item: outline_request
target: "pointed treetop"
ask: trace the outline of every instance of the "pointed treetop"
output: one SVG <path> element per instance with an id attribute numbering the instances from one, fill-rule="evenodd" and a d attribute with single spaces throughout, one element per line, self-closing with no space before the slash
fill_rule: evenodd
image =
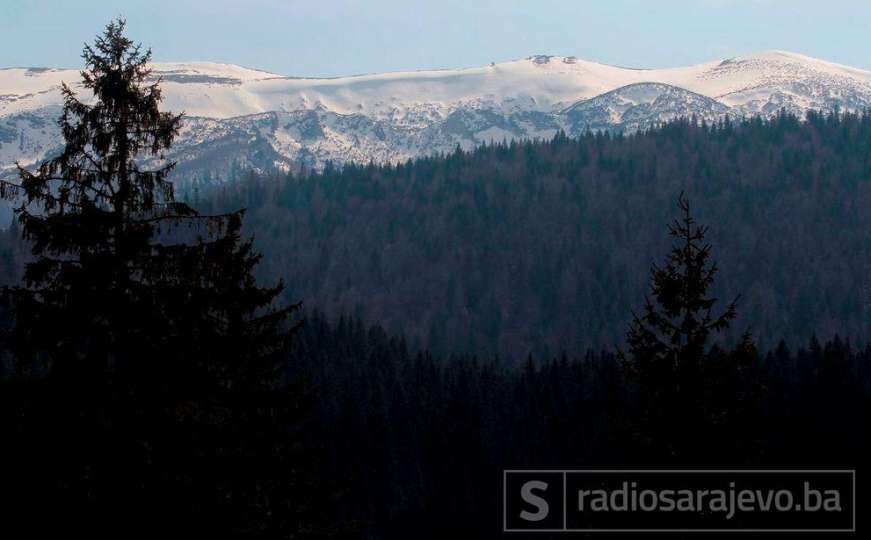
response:
<path id="1" fill-rule="evenodd" d="M 707 227 L 697 224 L 692 215 L 689 201 L 683 192 L 679 195 L 677 205 L 682 215 L 668 226 L 669 234 L 675 241 L 663 267 L 653 263 L 651 271 L 651 292 L 653 300 L 647 296 L 642 316 L 635 315 L 627 336 L 630 347 L 634 353 L 653 352 L 657 354 L 672 354 L 689 351 L 703 353 L 710 333 L 726 330 L 736 315 L 736 298 L 719 316 L 712 313 L 717 300 L 707 294 L 718 270 L 716 263 L 709 262 L 711 254 L 711 245 L 705 241 Z"/>

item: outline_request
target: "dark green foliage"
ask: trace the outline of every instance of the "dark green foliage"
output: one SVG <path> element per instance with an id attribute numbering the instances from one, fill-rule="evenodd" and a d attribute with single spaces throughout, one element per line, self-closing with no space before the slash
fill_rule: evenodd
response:
<path id="1" fill-rule="evenodd" d="M 644 371 L 641 357 L 652 364 L 681 368 L 682 360 L 696 361 L 707 352 L 708 338 L 711 333 L 726 330 L 736 315 L 736 302 L 729 304 L 724 312 L 718 316 L 711 313 L 717 300 L 708 296 L 717 271 L 716 263 L 709 263 L 711 245 L 704 242 L 707 227 L 696 225 L 690 211 L 690 202 L 681 194 L 677 204 L 684 215 L 669 226 L 669 233 L 675 243 L 663 267 L 654 265 L 651 271 L 651 290 L 655 303 L 646 298 L 643 315 L 634 317 L 629 330 L 627 342 L 633 357 L 633 365 Z"/>
<path id="2" fill-rule="evenodd" d="M 234 184 L 204 199 L 208 210 L 247 206 L 246 223 L 266 255 L 260 269 L 262 277 L 293 276 L 288 298 L 302 298 L 331 315 L 359 311 L 365 318 L 437 351 L 495 352 L 521 360 L 529 352 L 572 350 L 579 346 L 612 347 L 623 342 L 632 309 L 647 290 L 647 269 L 669 246 L 661 231 L 678 193 L 684 190 L 711 228 L 707 238 L 717 246 L 719 266 L 727 270 L 711 289 L 711 296 L 730 299 L 742 292 L 742 309 L 724 339 L 733 344 L 749 326 L 766 350 L 783 338 L 794 347 L 815 332 L 824 340 L 839 334 L 867 340 L 871 309 L 868 295 L 858 294 L 866 282 L 871 248 L 871 115 L 810 116 L 803 122 L 789 116 L 705 126 L 682 120 L 644 134 L 620 137 L 591 134 L 576 140 L 561 137 L 549 142 L 511 143 L 388 167 L 352 166 L 309 176 L 267 176 Z"/>
<path id="3" fill-rule="evenodd" d="M 402 339 L 390 336 L 380 327 L 367 327 L 354 318 L 341 318 L 333 324 L 316 314 L 308 316 L 293 349 L 291 364 L 305 371 L 320 389 L 314 429 L 306 433 L 329 464 L 321 480 L 338 494 L 332 505 L 336 518 L 361 537 L 438 538 L 459 534 L 465 537 L 493 537 L 499 530 L 498 505 L 501 467 L 591 463 L 620 463 L 622 455 L 616 427 L 608 415 L 616 412 L 625 391 L 614 355 L 606 352 L 542 362 L 532 360 L 527 369 L 516 369 L 496 360 L 463 355 L 440 359 L 426 352 L 412 352 Z"/>
<path id="4" fill-rule="evenodd" d="M 653 265 L 651 272 L 651 298 L 646 296 L 643 313 L 634 315 L 627 334 L 628 356 L 621 355 L 629 379 L 637 388 L 633 429 L 641 439 L 640 451 L 650 460 L 686 466 L 696 461 L 711 460 L 712 456 L 725 456 L 723 449 L 736 439 L 735 418 L 741 418 L 745 441 L 752 428 L 753 397 L 758 393 L 757 381 L 740 377 L 755 361 L 755 348 L 748 331 L 734 351 L 710 350 L 709 338 L 728 329 L 736 314 L 736 302 L 731 302 L 720 315 L 713 313 L 717 300 L 709 296 L 718 269 L 716 263 L 710 262 L 711 246 L 705 239 L 707 227 L 697 224 L 691 214 L 689 201 L 681 193 L 677 203 L 682 215 L 668 227 L 674 244 L 663 266 Z M 724 385 L 730 388 L 722 398 L 738 398 L 727 403 L 713 398 L 722 394 L 715 389 Z M 744 448 L 739 455 L 746 460 L 754 454 L 750 448 Z"/>
<path id="5" fill-rule="evenodd" d="M 725 411 L 726 416 L 711 416 L 692 428 L 717 437 L 699 446 L 699 453 L 677 463 L 667 450 L 625 428 L 641 392 L 636 383 L 626 378 L 615 353 L 598 352 L 549 358 L 532 358 L 516 368 L 496 360 L 464 355 L 442 358 L 410 351 L 404 341 L 348 317 L 330 323 L 317 314 L 308 317 L 294 344 L 291 364 L 309 374 L 320 390 L 313 429 L 305 433 L 329 464 L 320 481 L 332 487 L 334 519 L 361 538 L 502 538 L 500 500 L 501 471 L 506 468 L 632 468 L 704 466 L 710 468 L 867 468 L 871 449 L 871 348 L 858 350 L 839 338 L 822 345 L 815 340 L 791 352 L 783 345 L 764 355 L 752 350 L 740 351 L 745 367 L 736 370 L 734 355 L 715 348 L 708 352 L 705 389 L 698 398 L 705 411 Z M 859 493 L 867 486 L 860 478 Z"/>
<path id="6" fill-rule="evenodd" d="M 267 536 L 301 530 L 295 486 L 299 480 L 298 445 L 290 435 L 300 415 L 299 395 L 283 375 L 292 327 L 287 322 L 296 305 L 276 309 L 272 304 L 284 286 L 259 288 L 251 273 L 261 258 L 240 235 L 243 211 L 207 216 L 176 200 L 168 176 L 174 164 L 161 161 L 179 129 L 181 117 L 159 111 L 160 87 L 149 79 L 149 54 L 124 36 L 124 21 L 110 23 L 93 47 L 85 46 L 83 85 L 93 93 L 93 102 L 81 102 L 69 87 L 64 86 L 65 106 L 60 122 L 66 142 L 65 151 L 33 172 L 20 168 L 20 184 L 2 183 L 2 196 L 20 201 L 14 212 L 21 235 L 31 248 L 21 285 L 2 290 L 9 319 L 3 334 L 5 375 L 2 389 L 6 444 L 2 450 L 4 507 L 35 535 L 42 528 L 62 527 L 65 534 L 129 536 L 171 530 L 177 533 Z"/>

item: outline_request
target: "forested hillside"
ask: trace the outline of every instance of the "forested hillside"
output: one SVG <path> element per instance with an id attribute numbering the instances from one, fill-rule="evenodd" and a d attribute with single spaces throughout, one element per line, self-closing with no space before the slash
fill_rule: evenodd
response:
<path id="1" fill-rule="evenodd" d="M 530 350 L 544 355 L 621 343 L 632 309 L 638 309 L 647 289 L 647 273 L 656 256 L 668 246 L 664 226 L 681 190 L 693 201 L 695 215 L 708 224 L 722 274 L 714 294 L 727 300 L 741 294 L 732 339 L 750 326 L 763 347 L 772 347 L 782 338 L 795 345 L 815 333 L 822 339 L 838 334 L 863 342 L 871 323 L 871 115 L 808 115 L 806 121 L 784 114 L 770 121 L 758 119 L 713 125 L 682 121 L 629 137 L 593 133 L 576 140 L 559 135 L 551 141 L 504 144 L 391 166 L 350 166 L 302 176 L 250 176 L 209 195 L 194 195 L 203 211 L 248 207 L 246 224 L 264 253 L 263 277 L 288 277 L 287 299 L 300 299 L 330 315 L 353 314 L 408 338 L 410 343 L 441 352 L 470 351 L 524 357 Z"/>
<path id="2" fill-rule="evenodd" d="M 628 382 L 613 352 L 579 352 L 556 358 L 532 358 L 512 370 L 494 360 L 465 355 L 444 359 L 410 351 L 404 341 L 348 318 L 331 323 L 311 314 L 298 337 L 289 365 L 309 371 L 321 398 L 304 435 L 325 465 L 318 486 L 333 497 L 334 521 L 364 537 L 397 538 L 443 538 L 458 534 L 465 538 L 503 538 L 498 530 L 501 470 L 505 468 L 555 468 L 573 464 L 594 468 L 675 465 L 658 454 L 662 446 L 639 444 L 639 432 L 652 427 L 638 424 L 638 388 Z M 753 355 L 749 368 L 734 372 L 723 350 L 706 357 L 706 375 L 698 383 L 704 398 L 694 405 L 712 416 L 692 424 L 674 422 L 676 436 L 691 437 L 698 445 L 676 462 L 682 467 L 855 467 L 862 471 L 868 460 L 871 438 L 866 427 L 871 417 L 871 348 L 859 350 L 839 338 L 825 344 L 813 339 L 792 350 L 782 344 L 769 353 Z"/>

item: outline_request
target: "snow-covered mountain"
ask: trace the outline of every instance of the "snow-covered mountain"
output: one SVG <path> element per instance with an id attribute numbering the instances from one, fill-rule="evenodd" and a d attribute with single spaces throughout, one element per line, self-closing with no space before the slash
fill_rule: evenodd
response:
<path id="1" fill-rule="evenodd" d="M 771 51 L 687 67 L 651 70 L 622 68 L 569 57 L 540 56 L 468 69 L 419 71 L 330 78 L 296 78 L 231 65 L 210 63 L 154 63 L 154 75 L 163 78 L 164 110 L 185 111 L 188 120 L 170 158 L 180 161 L 179 175 L 207 171 L 222 175 L 232 165 L 288 168 L 300 163 L 315 168 L 327 162 L 391 162 L 506 139 L 551 137 L 560 129 L 571 135 L 601 129 L 633 131 L 680 116 L 694 115 L 712 121 L 724 116 L 771 115 L 783 108 L 800 114 L 809 109 L 857 110 L 871 106 L 871 72 L 781 51 Z M 41 68 L 0 68 L 0 174 L 10 173 L 16 160 L 29 165 L 56 151 L 62 143 L 56 123 L 61 104 L 59 86 L 64 81 L 76 87 L 79 71 Z"/>

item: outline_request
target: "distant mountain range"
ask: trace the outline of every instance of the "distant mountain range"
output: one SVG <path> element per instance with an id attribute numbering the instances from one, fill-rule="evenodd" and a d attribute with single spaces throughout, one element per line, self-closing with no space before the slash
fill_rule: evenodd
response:
<path id="1" fill-rule="evenodd" d="M 233 65 L 198 62 L 153 64 L 154 75 L 163 79 L 164 109 L 188 115 L 180 137 L 168 158 L 178 160 L 181 176 L 208 172 L 220 177 L 234 166 L 261 168 L 321 167 L 327 162 L 395 162 L 493 141 L 551 137 L 560 129 L 573 136 L 589 130 L 635 131 L 681 116 L 693 115 L 711 122 L 726 116 L 771 115 L 782 109 L 802 115 L 806 110 L 858 110 L 871 106 L 871 72 L 782 51 L 765 52 L 686 67 L 663 69 L 632 69 L 605 65 L 572 57 L 540 56 L 468 69 L 420 71 L 330 78 L 288 77 Z M 16 159 L 28 166 L 56 152 L 63 143 L 56 122 L 61 109 L 60 82 L 76 85 L 80 78 L 77 70 L 38 68 L 0 68 L 0 175 L 12 173 Z"/>

